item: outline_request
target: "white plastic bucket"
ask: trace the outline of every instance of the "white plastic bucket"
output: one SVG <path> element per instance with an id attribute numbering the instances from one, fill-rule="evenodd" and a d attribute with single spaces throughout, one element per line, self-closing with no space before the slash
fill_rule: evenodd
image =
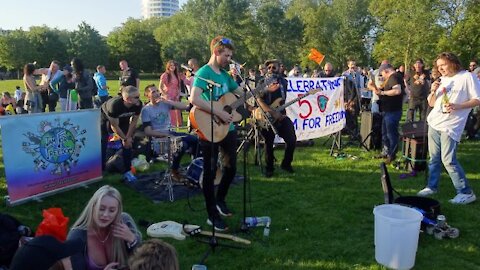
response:
<path id="1" fill-rule="evenodd" d="M 420 212 L 408 207 L 395 204 L 383 204 L 385 205 L 376 206 L 373 211 L 375 218 L 374 236 L 375 248 L 375 258 L 378 263 L 390 268 L 397 269 L 410 269 L 414 266 L 420 230 L 420 226 L 423 216 Z"/>

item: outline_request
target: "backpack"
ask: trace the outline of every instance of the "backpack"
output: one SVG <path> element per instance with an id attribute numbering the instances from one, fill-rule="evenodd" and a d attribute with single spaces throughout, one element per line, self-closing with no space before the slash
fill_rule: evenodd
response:
<path id="1" fill-rule="evenodd" d="M 21 235 L 20 228 L 22 227 L 20 222 L 16 219 L 10 215 L 0 213 L 0 266 L 9 266 L 13 257 L 15 253 L 18 248 L 19 242 Z"/>

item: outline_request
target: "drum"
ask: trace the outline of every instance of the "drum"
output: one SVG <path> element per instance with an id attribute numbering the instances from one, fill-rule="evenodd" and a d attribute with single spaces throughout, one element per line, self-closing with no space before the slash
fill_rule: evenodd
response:
<path id="1" fill-rule="evenodd" d="M 202 157 L 200 157 L 193 160 L 192 160 L 191 164 L 187 167 L 187 171 L 186 176 L 189 181 L 194 185 L 198 186 L 203 189 L 203 166 L 204 162 Z M 222 174 L 221 163 L 219 162 L 218 161 L 217 166 L 216 175 L 214 181 L 214 185 L 218 185 L 220 183 L 223 173 Z"/>
<path id="2" fill-rule="evenodd" d="M 152 138 L 151 143 L 152 150 L 155 154 L 159 156 L 162 155 L 167 155 L 169 154 L 169 150 L 170 148 L 170 153 L 173 154 L 177 152 L 181 149 L 182 145 L 182 138 L 180 137 L 167 137 L 163 138 Z"/>

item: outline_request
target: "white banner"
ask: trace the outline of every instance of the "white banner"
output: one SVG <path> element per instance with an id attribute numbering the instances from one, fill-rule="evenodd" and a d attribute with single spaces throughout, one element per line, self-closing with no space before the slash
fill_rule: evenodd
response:
<path id="1" fill-rule="evenodd" d="M 343 95 L 344 91 L 344 81 L 342 77 L 336 77 L 332 78 L 287 78 L 288 84 L 286 102 L 294 99 L 312 89 L 321 89 L 317 93 L 310 95 L 286 108 L 287 115 L 292 121 L 296 131 L 297 141 L 312 139 L 330 135 L 343 129 L 346 123 Z"/>

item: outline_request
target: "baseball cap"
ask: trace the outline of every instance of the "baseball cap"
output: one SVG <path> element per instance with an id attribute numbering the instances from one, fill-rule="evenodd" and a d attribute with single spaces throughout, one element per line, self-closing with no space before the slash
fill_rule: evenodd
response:
<path id="1" fill-rule="evenodd" d="M 270 60 L 266 60 L 264 64 L 265 68 L 266 67 L 271 64 L 274 63 L 280 64 L 279 63 L 281 62 L 277 59 L 268 59 Z"/>
<path id="2" fill-rule="evenodd" d="M 85 247 L 85 243 L 80 239 L 76 239 L 68 240 L 62 243 L 52 236 L 45 235 L 43 236 L 35 237 L 18 249 L 13 258 L 9 270 L 47 270 L 57 262 L 62 259 L 73 255 L 82 252 Z"/>
<path id="3" fill-rule="evenodd" d="M 380 66 L 378 72 L 380 74 L 382 74 L 380 73 L 384 71 L 384 70 L 393 68 L 394 67 L 390 64 L 383 64 L 381 65 Z"/>
<path id="4" fill-rule="evenodd" d="M 67 66 L 63 67 L 63 70 L 67 70 L 68 72 L 72 73 L 73 71 L 72 67 L 69 65 L 65 65 Z"/>

